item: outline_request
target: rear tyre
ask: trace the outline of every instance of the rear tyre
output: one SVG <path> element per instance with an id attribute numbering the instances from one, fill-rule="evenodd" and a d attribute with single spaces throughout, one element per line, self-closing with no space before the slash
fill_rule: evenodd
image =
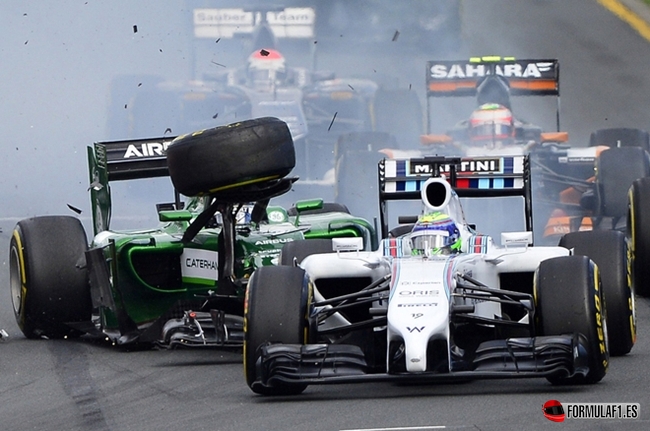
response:
<path id="1" fill-rule="evenodd" d="M 327 253 L 332 253 L 332 239 L 309 239 L 307 240 L 295 241 L 286 244 L 282 247 L 279 260 L 281 265 L 293 266 L 294 259 L 298 264 L 306 257 L 314 254 Z"/>
<path id="2" fill-rule="evenodd" d="M 598 215 L 608 217 L 620 218 L 625 216 L 627 212 L 627 193 L 630 186 L 636 179 L 650 176 L 650 164 L 647 153 L 640 147 L 626 147 L 624 148 L 613 148 L 602 152 L 599 156 L 596 163 L 596 181 L 599 205 Z"/>
<path id="3" fill-rule="evenodd" d="M 80 336 L 80 332 L 69 327 L 66 323 L 90 321 L 92 309 L 89 284 L 85 264 L 85 252 L 87 248 L 86 234 L 78 219 L 67 216 L 45 216 L 21 220 L 15 227 L 10 243 L 10 286 L 14 314 L 19 327 L 27 338 L 63 338 L 69 336 Z"/>
<path id="4" fill-rule="evenodd" d="M 629 353 L 634 345 L 636 338 L 636 320 L 634 296 L 632 285 L 628 279 L 627 247 L 624 234 L 618 231 L 597 230 L 569 233 L 561 238 L 559 245 L 568 249 L 573 249 L 573 254 L 587 256 L 595 262 L 599 269 L 607 311 L 607 324 L 610 355 L 619 356 Z"/>
<path id="5" fill-rule="evenodd" d="M 284 177 L 291 172 L 295 164 L 295 154 L 293 142 L 288 126 L 285 122 L 273 117 L 264 117 L 200 131 L 177 137 L 167 149 L 167 159 L 171 180 L 178 191 L 187 196 L 215 193 L 221 190 Z"/>
<path id="6" fill-rule="evenodd" d="M 650 151 L 650 134 L 644 130 L 633 128 L 609 128 L 597 130 L 590 135 L 589 147 L 602 145 L 610 147 L 638 147 L 642 148 L 646 151 Z"/>
<path id="7" fill-rule="evenodd" d="M 546 378 L 553 384 L 593 384 L 601 380 L 607 372 L 609 355 L 605 306 L 603 299 L 599 270 L 587 256 L 563 256 L 542 261 L 535 275 L 536 323 L 535 324 L 539 335 L 558 335 L 576 333 L 582 333 L 587 341 L 589 371 L 586 376 L 576 375 L 572 377 L 551 376 Z"/>
<path id="8" fill-rule="evenodd" d="M 635 293 L 641 296 L 647 297 L 650 296 L 650 248 L 650 178 L 641 178 L 633 182 L 628 194 L 628 206 L 627 234 L 629 242 L 629 254 L 628 262 L 629 266 L 628 270 L 631 275 Z"/>
<path id="9" fill-rule="evenodd" d="M 263 386 L 258 383 L 257 362 L 260 357 L 259 347 L 268 343 L 297 344 L 306 344 L 309 340 L 308 321 L 312 292 L 304 270 L 290 266 L 268 266 L 258 268 L 251 278 L 246 291 L 244 322 L 244 369 L 246 382 L 253 392 L 263 395 L 294 395 L 302 393 L 306 388 L 307 384 L 291 384 L 277 383 L 272 386 Z"/>

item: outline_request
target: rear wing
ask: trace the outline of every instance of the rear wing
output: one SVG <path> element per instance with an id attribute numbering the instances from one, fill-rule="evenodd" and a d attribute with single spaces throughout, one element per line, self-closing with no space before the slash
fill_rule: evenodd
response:
<path id="1" fill-rule="evenodd" d="M 109 228 L 111 213 L 111 198 L 109 182 L 114 181 L 160 177 L 169 176 L 166 157 L 164 152 L 175 137 L 162 137 L 160 138 L 102 142 L 98 142 L 87 148 L 91 201 L 94 230 L 96 234 Z M 177 205 L 180 201 L 180 196 L 175 192 Z"/>
<path id="2" fill-rule="evenodd" d="M 316 17 L 314 9 L 309 7 L 289 7 L 260 11 L 249 11 L 242 8 L 197 8 L 193 10 L 193 18 L 194 34 L 195 38 L 228 39 L 240 36 L 252 35 L 259 24 L 264 21 L 268 23 L 272 32 L 276 38 L 296 38 L 301 39 L 314 38 Z"/>
<path id="3" fill-rule="evenodd" d="M 560 94 L 559 81 L 559 61 L 555 59 L 516 59 L 512 57 L 503 57 L 492 56 L 488 57 L 474 57 L 467 60 L 449 61 L 428 61 L 426 71 L 427 101 L 429 109 L 431 97 L 471 97 L 476 96 L 477 83 L 487 75 L 500 75 L 507 79 L 511 96 L 555 96 L 557 100 L 557 130 L 560 131 L 559 116 L 559 98 Z"/>
<path id="4" fill-rule="evenodd" d="M 420 158 L 400 159 L 384 159 L 379 162 L 378 169 L 380 213 L 383 237 L 388 233 L 387 201 L 399 200 L 421 200 L 421 187 L 431 177 L 444 177 L 459 197 L 485 197 L 518 196 L 524 197 L 527 229 L 532 230 L 532 215 L 529 156 L 455 157 L 436 156 Z"/>

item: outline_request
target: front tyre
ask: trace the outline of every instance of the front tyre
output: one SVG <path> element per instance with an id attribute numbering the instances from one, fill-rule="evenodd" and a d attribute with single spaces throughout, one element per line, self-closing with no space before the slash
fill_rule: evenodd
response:
<path id="1" fill-rule="evenodd" d="M 599 269 L 607 311 L 607 322 L 610 356 L 621 356 L 630 352 L 636 341 L 636 318 L 633 285 L 628 276 L 628 252 L 624 234 L 618 231 L 608 230 L 595 230 L 569 233 L 562 237 L 559 243 L 561 247 L 573 250 L 573 254 L 587 256 L 592 259 Z"/>
<path id="2" fill-rule="evenodd" d="M 307 384 L 292 384 L 276 383 L 270 386 L 263 386 L 258 380 L 257 363 L 260 356 L 259 347 L 268 343 L 297 344 L 306 344 L 309 340 L 309 307 L 311 303 L 312 291 L 304 270 L 291 266 L 267 266 L 258 268 L 253 274 L 246 290 L 244 318 L 244 369 L 246 382 L 253 392 L 263 395 L 298 395 L 306 389 Z"/>
<path id="3" fill-rule="evenodd" d="M 593 261 L 587 257 L 574 255 L 553 258 L 542 261 L 535 275 L 534 293 L 535 299 L 535 325 L 539 335 L 556 335 L 580 333 L 587 339 L 588 363 L 589 370 L 586 376 L 576 375 L 572 377 L 552 376 L 547 378 L 552 384 L 591 384 L 599 382 L 606 375 L 609 359 L 609 352 L 607 334 L 606 315 L 599 272 Z"/>
<path id="4" fill-rule="evenodd" d="M 650 263 L 650 178 L 646 177 L 634 181 L 628 193 L 628 209 L 627 232 L 629 246 L 628 271 L 630 274 L 635 291 L 638 295 L 646 297 L 650 296 Z"/>
<path id="5" fill-rule="evenodd" d="M 85 252 L 87 248 L 86 234 L 78 219 L 67 216 L 44 216 L 21 220 L 15 227 L 10 243 L 10 287 L 14 314 L 19 327 L 27 338 L 63 338 L 67 336 L 79 336 L 79 332 L 66 325 L 65 323 L 90 321 L 92 309 L 88 279 L 85 264 Z"/>

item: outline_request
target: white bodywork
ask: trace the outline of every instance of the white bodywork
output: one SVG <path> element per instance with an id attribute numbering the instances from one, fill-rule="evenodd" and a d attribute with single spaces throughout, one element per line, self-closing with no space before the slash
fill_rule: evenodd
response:
<path id="1" fill-rule="evenodd" d="M 327 278 L 369 277 L 374 281 L 391 274 L 390 296 L 388 301 L 377 301 L 376 306 L 387 307 L 387 328 L 388 346 L 392 340 L 403 340 L 407 372 L 423 372 L 427 370 L 427 347 L 430 340 L 439 339 L 446 340 L 449 353 L 450 315 L 453 306 L 475 306 L 472 314 L 492 319 L 501 317 L 501 305 L 497 302 L 464 297 L 456 290 L 458 274 L 468 276 L 493 289 L 500 288 L 500 273 L 534 272 L 542 261 L 549 258 L 569 255 L 571 251 L 562 247 L 530 247 L 531 237 L 530 232 L 523 232 L 504 234 L 502 240 L 503 246 L 497 246 L 490 237 L 478 235 L 464 222 L 458 197 L 445 180 L 438 178 L 430 179 L 427 183 L 440 182 L 445 184 L 448 196 L 439 207 L 429 205 L 423 195 L 423 201 L 428 210 L 443 211 L 450 215 L 457 223 L 463 241 L 462 254 L 435 256 L 410 255 L 410 233 L 397 238 L 384 239 L 378 250 L 373 252 L 347 251 L 325 254 L 317 254 L 306 257 L 300 264 L 317 287 L 319 279 Z M 341 314 L 334 314 L 320 324 L 328 328 L 350 324 Z M 315 286 L 315 301 L 324 299 Z M 521 321 L 528 321 L 526 315 Z"/>

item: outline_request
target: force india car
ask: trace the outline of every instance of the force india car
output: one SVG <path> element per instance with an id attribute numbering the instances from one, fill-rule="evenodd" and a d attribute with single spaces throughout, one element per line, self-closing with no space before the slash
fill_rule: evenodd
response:
<path id="1" fill-rule="evenodd" d="M 169 129 L 177 134 L 227 124 L 245 119 L 271 116 L 279 118 L 289 125 L 295 144 L 298 171 L 301 179 L 319 180 L 333 165 L 332 152 L 338 135 L 354 131 L 391 130 L 395 135 L 406 134 L 416 139 L 423 130 L 422 112 L 418 96 L 413 92 L 393 85 L 389 88 L 372 80 L 361 78 L 338 78 L 332 72 L 316 70 L 313 64 L 299 66 L 298 61 L 314 57 L 310 50 L 295 50 L 296 45 L 314 46 L 316 13 L 312 7 L 271 7 L 258 5 L 256 9 L 192 7 L 192 32 L 195 37 L 194 49 L 195 69 L 193 79 L 177 81 L 150 79 L 135 83 L 127 81 L 131 91 L 123 90 L 116 83 L 112 91 L 115 102 L 111 107 L 114 116 L 111 122 L 109 135 L 120 139 L 156 136 Z M 226 46 L 246 56 L 228 61 L 225 56 Z M 240 46 L 233 43 L 243 38 L 250 42 Z"/>
<path id="2" fill-rule="evenodd" d="M 270 199 L 289 190 L 296 178 L 286 177 L 295 164 L 292 139 L 286 123 L 274 118 L 261 118 L 172 138 L 96 143 L 88 149 L 94 234 L 89 243 L 80 219 L 70 216 L 41 216 L 18 221 L 10 243 L 10 287 L 16 321 L 27 338 L 56 338 L 89 334 L 108 338 L 116 344 L 138 343 L 157 343 L 164 346 L 241 346 L 244 292 L 250 275 L 259 266 L 277 264 L 281 245 L 308 238 L 360 237 L 368 249 L 378 248 L 374 228 L 364 220 L 352 216 L 340 205 L 324 204 L 318 199 L 300 202 L 288 210 L 268 204 Z M 174 202 L 157 205 L 160 226 L 150 229 L 119 231 L 111 230 L 111 184 L 118 181 L 169 176 L 175 187 Z M 179 194 L 191 197 L 184 201 Z"/>
<path id="3" fill-rule="evenodd" d="M 377 251 L 361 251 L 361 242 L 335 238 L 330 253 L 314 252 L 306 241 L 286 245 L 281 254 L 295 265 L 258 268 L 252 276 L 246 294 L 244 364 L 246 382 L 254 393 L 268 395 L 301 393 L 310 384 L 374 381 L 378 380 L 422 382 L 460 379 L 546 377 L 551 383 L 596 383 L 606 375 L 611 347 L 629 351 L 635 340 L 635 315 L 626 276 L 624 235 L 617 231 L 574 232 L 565 236 L 572 248 L 558 246 L 532 247 L 529 165 L 527 156 L 503 157 L 499 168 L 489 173 L 457 171 L 462 162 L 459 158 L 437 157 L 383 160 L 379 165 L 383 239 Z M 414 254 L 412 226 L 417 217 L 402 217 L 401 224 L 389 230 L 386 206 L 392 201 L 420 199 L 425 212 L 441 211 L 455 221 L 463 241 L 460 254 Z M 479 234 L 482 219 L 471 225 L 464 217 L 459 197 L 496 199 L 515 195 L 525 204 L 526 232 L 503 232 L 500 246 L 492 238 Z M 598 264 L 582 253 L 594 249 L 607 254 L 607 259 Z M 609 312 L 621 313 L 619 324 L 611 325 Z"/>

